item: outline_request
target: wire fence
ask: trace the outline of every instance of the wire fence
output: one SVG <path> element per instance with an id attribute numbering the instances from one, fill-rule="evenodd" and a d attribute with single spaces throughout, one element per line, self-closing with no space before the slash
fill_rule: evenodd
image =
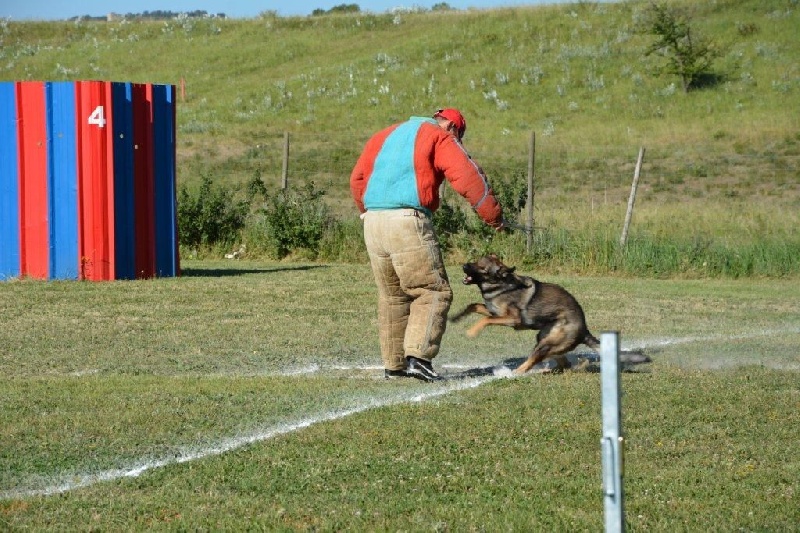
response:
<path id="1" fill-rule="evenodd" d="M 665 202 L 692 199 L 740 200 L 761 198 L 795 206 L 800 199 L 800 141 L 761 147 L 735 144 L 728 150 L 694 146 L 667 146 L 631 144 L 626 146 L 589 145 L 569 146 L 553 143 L 545 136 L 534 137 L 535 143 L 521 136 L 514 149 L 499 150 L 489 145 L 466 146 L 474 160 L 483 167 L 491 182 L 504 181 L 527 182 L 533 169 L 533 194 L 537 211 L 548 210 L 548 204 L 560 208 L 564 203 L 589 205 L 626 204 L 640 148 L 647 148 L 642 165 L 640 187 L 644 198 L 661 197 Z M 316 133 L 284 133 L 262 138 L 242 154 L 220 163 L 219 172 L 243 183 L 257 173 L 270 188 L 296 187 L 312 181 L 325 191 L 334 207 L 343 201 L 349 210 L 349 175 L 368 136 L 353 134 L 323 135 Z M 185 169 L 188 173 L 207 172 L 215 166 L 198 159 L 194 168 Z"/>

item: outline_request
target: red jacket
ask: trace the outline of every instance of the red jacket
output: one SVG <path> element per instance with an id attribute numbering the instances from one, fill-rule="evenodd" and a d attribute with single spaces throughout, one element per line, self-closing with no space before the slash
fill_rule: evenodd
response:
<path id="1" fill-rule="evenodd" d="M 438 126 L 435 120 L 421 117 L 411 117 L 408 121 L 391 126 L 377 133 L 368 141 L 351 174 L 350 183 L 351 192 L 359 211 L 405 208 L 419 209 L 432 213 L 440 206 L 439 188 L 445 178 L 457 192 L 466 199 L 480 217 L 488 224 L 496 228 L 501 226 L 503 218 L 501 207 L 497 201 L 482 169 L 472 160 L 459 142 L 449 133 Z"/>

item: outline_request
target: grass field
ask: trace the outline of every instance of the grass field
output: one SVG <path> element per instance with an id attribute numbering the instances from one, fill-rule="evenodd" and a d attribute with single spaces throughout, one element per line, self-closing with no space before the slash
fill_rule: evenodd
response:
<path id="1" fill-rule="evenodd" d="M 671 78 L 654 74 L 658 56 L 643 57 L 650 39 L 638 27 L 647 2 L 588 3 L 510 9 L 280 18 L 268 12 L 251 20 L 202 19 L 33 22 L 0 21 L 0 80 L 108 80 L 186 85 L 177 102 L 178 185 L 193 186 L 205 175 L 230 188 L 263 174 L 273 195 L 280 180 L 283 133 L 291 133 L 290 187 L 314 180 L 337 216 L 358 223 L 346 183 L 366 136 L 393 121 L 448 105 L 463 109 L 469 124 L 465 145 L 493 179 L 526 179 L 530 133 L 536 133 L 536 225 L 541 228 L 535 257 L 505 253 L 521 271 L 561 283 L 581 300 L 593 332 L 620 331 L 623 348 L 641 348 L 653 361 L 622 374 L 627 522 L 631 531 L 796 531 L 800 520 L 800 462 L 796 452 L 800 418 L 800 288 L 797 283 L 800 212 L 800 79 L 797 1 L 793 0 L 670 2 L 690 15 L 693 27 L 722 46 L 715 85 L 683 95 Z M 602 527 L 599 374 L 587 372 L 505 378 L 505 372 L 436 384 L 383 381 L 377 343 L 375 293 L 370 271 L 353 241 L 352 262 L 193 261 L 184 253 L 180 278 L 100 283 L 17 280 L 0 283 L 0 531 L 256 530 L 285 531 L 599 531 Z M 514 364 L 529 353 L 535 334 L 497 328 L 469 341 L 469 320 L 449 326 L 436 367 L 447 374 Z M 647 148 L 627 258 L 612 253 L 623 220 L 636 153 Z M 456 309 L 478 298 L 474 288 L 461 286 L 458 259 L 450 259 Z M 610 271 L 602 254 L 642 267 Z M 495 245 L 519 251 L 520 234 L 493 241 Z"/>
<path id="2" fill-rule="evenodd" d="M 597 530 L 601 527 L 599 374 L 579 372 L 509 378 L 491 376 L 433 384 L 382 381 L 376 335 L 374 291 L 368 265 L 183 261 L 184 275 L 176 279 L 99 283 L 14 281 L 0 284 L 0 522 L 5 530 L 281 529 L 286 530 Z M 628 522 L 633 530 L 792 530 L 800 519 L 797 502 L 800 464 L 794 451 L 800 411 L 800 290 L 794 282 L 777 280 L 687 281 L 555 277 L 582 301 L 593 332 L 620 330 L 623 348 L 642 348 L 654 361 L 623 375 L 623 427 L 627 440 L 625 481 Z M 450 325 L 436 366 L 447 373 L 517 362 L 531 347 L 534 334 L 495 328 L 470 341 L 463 334 L 472 321 Z M 454 310 L 476 299 L 474 288 L 461 286 L 459 268 L 449 268 L 455 291 Z"/>

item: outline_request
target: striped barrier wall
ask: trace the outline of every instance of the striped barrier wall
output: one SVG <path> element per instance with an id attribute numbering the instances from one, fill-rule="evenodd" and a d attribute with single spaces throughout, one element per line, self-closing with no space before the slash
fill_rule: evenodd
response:
<path id="1" fill-rule="evenodd" d="M 177 227 L 175 137 L 175 86 L 96 81 L 60 82 L 0 82 L 0 280 L 13 278 L 110 280 L 177 276 L 179 269 Z"/>

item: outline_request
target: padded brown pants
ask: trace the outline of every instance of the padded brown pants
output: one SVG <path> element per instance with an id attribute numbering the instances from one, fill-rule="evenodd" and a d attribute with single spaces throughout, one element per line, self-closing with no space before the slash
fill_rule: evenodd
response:
<path id="1" fill-rule="evenodd" d="M 405 369 L 405 356 L 413 356 L 427 360 L 433 359 L 439 352 L 441 340 L 445 331 L 447 314 L 452 301 L 452 292 L 444 266 L 441 253 L 430 218 L 423 213 L 412 209 L 398 209 L 379 211 L 368 211 L 364 217 L 364 231 L 365 241 L 378 291 L 378 312 L 380 345 L 384 368 L 391 370 Z"/>

